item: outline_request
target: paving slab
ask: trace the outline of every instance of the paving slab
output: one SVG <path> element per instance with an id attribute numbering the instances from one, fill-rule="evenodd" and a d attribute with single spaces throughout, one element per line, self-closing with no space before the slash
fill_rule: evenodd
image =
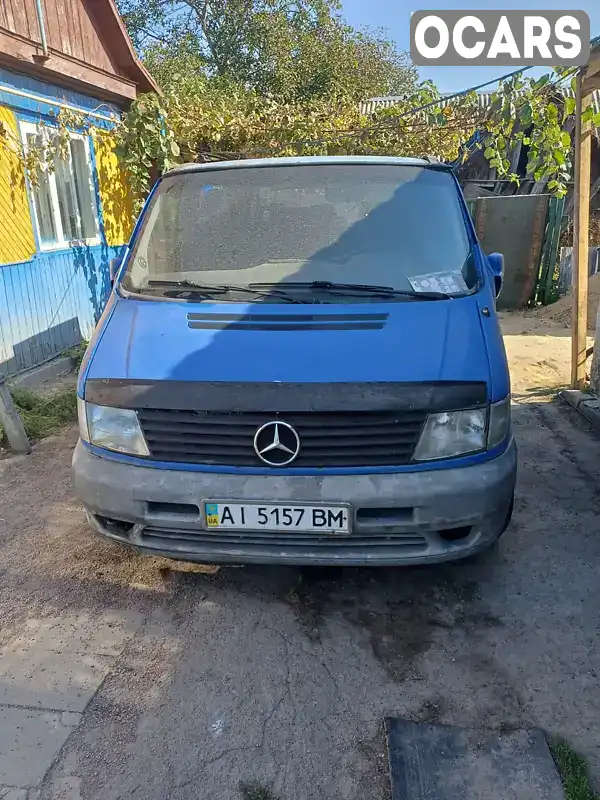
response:
<path id="1" fill-rule="evenodd" d="M 507 733 L 434 724 L 421 723 L 395 718 L 386 718 L 386 725 L 392 794 L 392 800 L 455 800 L 460 797 L 469 800 L 564 800 L 562 784 L 543 732 L 538 729 L 518 730 Z"/>
<path id="2" fill-rule="evenodd" d="M 110 670 L 114 659 L 104 656 L 80 654 L 76 657 L 71 653 L 50 651 L 32 646 L 27 652 L 17 652 L 5 651 L 0 660 L 0 705 L 15 706 L 23 706 L 74 712 L 82 712 L 87 705 Z"/>
<path id="3" fill-rule="evenodd" d="M 62 723 L 60 713 L 27 709 L 1 707 L 0 712 L 0 785 L 5 785 L 0 791 L 0 800 L 26 800 L 26 788 L 38 786 L 59 750 L 64 744 L 74 727 Z"/>
<path id="4" fill-rule="evenodd" d="M 9 645 L 11 650 L 25 652 L 32 648 L 38 650 L 42 648 L 55 651 L 118 656 L 131 636 L 139 629 L 143 616 L 137 612 L 107 611 L 102 614 L 84 614 L 30 618 L 25 622 L 22 634 Z"/>
<path id="5" fill-rule="evenodd" d="M 589 421 L 596 430 L 600 430 L 600 399 L 594 394 L 577 390 L 570 390 L 564 390 L 559 393 L 559 397 L 565 402 L 572 406 Z"/>
<path id="6" fill-rule="evenodd" d="M 139 627 L 142 618 L 140 614 L 108 611 L 99 615 L 86 614 L 31 618 L 26 621 L 20 635 L 5 647 L 0 655 L 0 704 L 35 707 L 72 712 L 82 712 L 108 673 L 115 659 L 122 651 L 126 643 Z"/>

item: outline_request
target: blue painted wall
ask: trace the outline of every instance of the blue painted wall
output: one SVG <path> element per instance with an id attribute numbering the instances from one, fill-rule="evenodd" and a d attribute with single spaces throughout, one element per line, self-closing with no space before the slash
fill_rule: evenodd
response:
<path id="1" fill-rule="evenodd" d="M 108 264 L 111 258 L 117 256 L 122 249 L 102 245 L 94 247 L 75 247 L 65 251 L 36 254 L 30 261 L 19 264 L 0 266 L 0 372 L 14 374 L 40 364 L 91 335 L 93 329 L 101 314 L 110 289 Z"/>
<path id="2" fill-rule="evenodd" d="M 107 246 L 97 176 L 95 175 L 96 198 L 100 217 L 101 244 L 94 246 L 71 246 L 66 249 L 41 251 L 35 230 L 35 252 L 29 260 L 19 263 L 0 264 L 0 373 L 12 375 L 38 365 L 89 337 L 101 314 L 109 292 L 109 260 L 121 253 L 122 246 Z M 52 122 L 49 111 L 58 112 L 57 102 L 67 103 L 83 111 L 94 111 L 107 116 L 119 110 L 94 98 L 5 70 L 0 68 L 0 106 L 11 110 L 18 119 Z M 26 93 L 29 97 L 21 97 L 6 88 Z M 111 126 L 96 117 L 93 124 Z"/>
<path id="3" fill-rule="evenodd" d="M 115 106 L 93 97 L 4 69 L 0 67 L 0 105 L 12 108 L 17 111 L 30 112 L 37 116 L 46 116 L 51 109 L 55 114 L 59 112 L 60 108 L 56 103 L 65 103 L 76 107 L 81 111 L 94 112 L 109 117 L 113 115 L 119 117 L 119 109 Z M 4 89 L 15 89 L 34 97 L 22 97 Z M 110 123 L 95 117 L 94 122 L 99 126 L 110 127 Z"/>

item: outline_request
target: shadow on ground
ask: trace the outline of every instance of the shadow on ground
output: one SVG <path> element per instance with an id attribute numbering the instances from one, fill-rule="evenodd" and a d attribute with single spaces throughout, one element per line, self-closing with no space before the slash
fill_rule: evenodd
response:
<path id="1" fill-rule="evenodd" d="M 596 746 L 600 695 L 597 665 L 600 623 L 597 594 L 600 441 L 572 410 L 524 392 L 513 409 L 520 459 L 519 483 L 514 522 L 495 550 L 475 561 L 423 568 L 373 569 L 314 569 L 282 567 L 208 567 L 141 556 L 94 537 L 86 530 L 69 484 L 69 459 L 75 432 L 41 443 L 31 458 L 0 467 L 0 492 L 6 501 L 0 514 L 2 642 L 16 636 L 27 619 L 55 614 L 96 615 L 109 608 L 136 613 L 145 620 L 88 708 L 83 721 L 47 778 L 41 800 L 57 797 L 71 778 L 81 781 L 83 800 L 113 800 L 125 796 L 159 800 L 192 797 L 233 800 L 240 780 L 274 786 L 282 800 L 386 797 L 376 766 L 382 750 L 381 721 L 387 713 L 424 721 L 503 728 L 532 724 L 566 737 L 589 758 L 595 775 L 600 775 Z"/>

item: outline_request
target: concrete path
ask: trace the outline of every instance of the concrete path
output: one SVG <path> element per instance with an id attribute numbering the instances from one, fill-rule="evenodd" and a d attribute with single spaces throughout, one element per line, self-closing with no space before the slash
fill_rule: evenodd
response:
<path id="1" fill-rule="evenodd" d="M 0 794 L 0 798 L 22 797 L 31 800 L 37 796 L 36 790 L 58 752 L 80 723 L 83 712 L 105 678 L 113 668 L 127 641 L 141 625 L 140 614 L 115 613 L 85 614 L 27 618 L 21 634 L 4 647 L 0 654 L 0 775 L 8 795 Z"/>
<path id="2" fill-rule="evenodd" d="M 257 782 L 282 800 L 382 800 L 389 796 L 383 727 L 384 716 L 461 725 L 538 727 L 569 739 L 589 760 L 595 777 L 600 779 L 599 732 L 600 708 L 600 607 L 598 603 L 600 442 L 576 413 L 549 401 L 548 386 L 516 372 L 514 417 L 521 463 L 515 522 L 497 550 L 481 561 L 428 569 L 310 570 L 259 567 L 214 569 L 142 557 L 90 535 L 70 490 L 69 459 L 77 435 L 74 429 L 39 445 L 31 456 L 0 464 L 0 799 L 21 800 L 237 800 L 241 783 Z M 552 339 L 547 352 L 556 352 L 560 343 Z"/>

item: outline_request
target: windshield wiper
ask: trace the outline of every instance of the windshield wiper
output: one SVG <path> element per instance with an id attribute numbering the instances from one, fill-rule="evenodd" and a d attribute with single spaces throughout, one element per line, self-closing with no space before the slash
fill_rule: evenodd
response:
<path id="1" fill-rule="evenodd" d="M 430 292 L 414 292 L 406 290 L 395 289 L 392 287 L 380 285 L 339 283 L 327 281 L 297 282 L 286 282 L 278 284 L 264 283 L 253 283 L 248 285 L 261 289 L 272 287 L 283 286 L 287 289 L 303 288 L 317 290 L 324 290 L 332 293 L 351 294 L 355 296 L 404 297 L 420 300 L 438 300 L 453 299 L 452 295 L 446 293 L 434 291 Z"/>
<path id="2" fill-rule="evenodd" d="M 305 304 L 309 301 L 288 295 L 280 290 L 274 291 L 266 291 L 255 285 L 244 286 L 221 284 L 204 284 L 186 280 L 149 280 L 146 285 L 151 288 L 157 287 L 172 288 L 177 289 L 176 293 L 170 293 L 170 296 L 180 296 L 185 293 L 206 298 L 223 295 L 230 293 L 248 293 L 257 296 L 277 298 L 290 303 Z"/>

